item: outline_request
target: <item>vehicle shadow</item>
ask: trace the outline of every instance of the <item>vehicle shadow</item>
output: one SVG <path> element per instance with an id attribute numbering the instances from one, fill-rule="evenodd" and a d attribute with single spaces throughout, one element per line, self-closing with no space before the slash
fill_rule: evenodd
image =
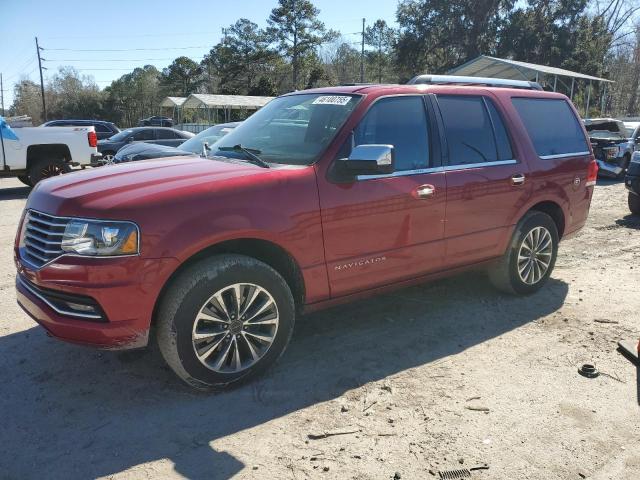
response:
<path id="1" fill-rule="evenodd" d="M 31 187 L 23 186 L 25 187 L 20 187 L 0 188 L 0 201 L 5 200 L 9 200 L 26 199 L 29 195 L 31 191 Z"/>
<path id="2" fill-rule="evenodd" d="M 49 339 L 39 327 L 0 338 L 0 403 L 2 455 L 0 459 L 0 472 L 11 478 L 91 478 L 107 476 L 147 462 L 168 458 L 178 473 L 190 479 L 232 477 L 245 467 L 242 461 L 211 446 L 211 442 L 298 411 L 315 404 L 338 398 L 348 391 L 417 366 L 429 365 L 557 311 L 562 305 L 569 289 L 566 283 L 554 279 L 540 292 L 527 298 L 499 295 L 479 272 L 410 288 L 300 318 L 293 340 L 280 362 L 266 375 L 250 383 L 219 394 L 194 393 L 176 379 L 154 350 L 134 361 L 136 355 L 94 351 Z"/>
<path id="3" fill-rule="evenodd" d="M 603 186 L 616 185 L 620 183 L 624 182 L 624 179 L 618 179 L 611 177 L 603 177 L 599 176 L 597 179 L 596 184 L 598 186 Z"/>
<path id="4" fill-rule="evenodd" d="M 625 216 L 621 219 L 617 219 L 615 222 L 618 226 L 627 228 L 631 229 L 640 230 L 640 216 L 630 214 Z"/>

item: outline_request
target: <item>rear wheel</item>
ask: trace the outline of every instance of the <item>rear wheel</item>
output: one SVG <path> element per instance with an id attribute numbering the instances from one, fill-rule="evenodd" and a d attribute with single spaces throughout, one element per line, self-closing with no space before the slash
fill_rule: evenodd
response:
<path id="1" fill-rule="evenodd" d="M 66 173 L 70 171 L 69 165 L 62 159 L 44 159 L 35 161 L 29 169 L 28 177 L 32 185 L 35 185 L 42 180 L 48 178 Z"/>
<path id="2" fill-rule="evenodd" d="M 559 239 L 556 225 L 550 216 L 542 212 L 533 211 L 528 213 L 517 226 L 509 247 L 505 254 L 489 271 L 490 281 L 499 289 L 510 294 L 531 294 L 540 289 L 547 281 L 554 267 L 557 255 Z"/>
<path id="3" fill-rule="evenodd" d="M 106 151 L 102 156 L 102 162 L 104 165 L 108 165 L 113 164 L 114 156 L 115 158 L 115 153 L 110 151 Z"/>
<path id="4" fill-rule="evenodd" d="M 640 196 L 637 195 L 633 193 L 629 193 L 628 196 L 628 205 L 631 212 L 636 215 L 640 215 Z"/>
<path id="5" fill-rule="evenodd" d="M 621 166 L 622 170 L 617 176 L 617 179 L 623 179 L 625 176 L 630 163 L 631 158 L 629 154 L 625 154 L 623 158 L 623 162 Z"/>
<path id="6" fill-rule="evenodd" d="M 201 261 L 181 273 L 173 282 L 159 305 L 158 328 L 158 344 L 165 360 L 178 376 L 190 385 L 198 389 L 222 388 L 245 380 L 262 372 L 277 360 L 284 351 L 292 335 L 295 318 L 294 302 L 290 289 L 282 277 L 271 267 L 255 259 L 240 255 L 220 255 Z"/>

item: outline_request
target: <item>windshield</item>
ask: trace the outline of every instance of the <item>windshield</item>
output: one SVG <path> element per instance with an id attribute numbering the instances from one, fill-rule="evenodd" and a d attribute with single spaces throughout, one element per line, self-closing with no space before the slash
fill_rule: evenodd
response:
<path id="1" fill-rule="evenodd" d="M 329 144 L 359 102 L 360 97 L 352 95 L 297 94 L 277 98 L 250 117 L 230 133 L 212 146 L 210 156 L 224 156 L 232 158 L 245 158 L 243 152 L 220 150 L 239 145 L 254 152 L 267 162 L 300 165 L 311 165 Z"/>
<path id="2" fill-rule="evenodd" d="M 108 140 L 113 141 L 121 141 L 128 137 L 129 135 L 133 133 L 133 129 L 129 129 L 120 132 L 108 138 Z"/>
<path id="3" fill-rule="evenodd" d="M 183 143 L 177 148 L 196 154 L 201 154 L 203 150 L 203 143 L 206 142 L 210 145 L 212 145 L 235 128 L 235 125 L 224 124 L 211 127 L 199 133 L 199 134 Z"/>

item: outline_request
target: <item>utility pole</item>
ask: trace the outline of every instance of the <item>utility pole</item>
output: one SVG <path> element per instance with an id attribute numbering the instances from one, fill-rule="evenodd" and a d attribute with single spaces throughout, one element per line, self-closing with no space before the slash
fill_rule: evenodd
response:
<path id="1" fill-rule="evenodd" d="M 36 46 L 38 61 L 40 77 L 41 89 L 42 103 L 43 115 L 43 119 L 46 123 L 47 119 L 46 102 L 45 97 L 43 77 L 42 69 L 43 71 L 42 63 L 42 59 L 40 53 L 41 49 L 39 46 L 37 37 L 35 37 Z"/>
<path id="2" fill-rule="evenodd" d="M 361 53 L 360 74 L 360 83 L 364 83 L 364 66 L 365 44 L 365 18 L 363 18 L 362 21 L 362 34 Z"/>
<path id="3" fill-rule="evenodd" d="M 3 117 L 5 113 L 4 104 L 4 97 L 3 80 L 2 73 L 0 73 L 0 102 L 1 114 Z"/>

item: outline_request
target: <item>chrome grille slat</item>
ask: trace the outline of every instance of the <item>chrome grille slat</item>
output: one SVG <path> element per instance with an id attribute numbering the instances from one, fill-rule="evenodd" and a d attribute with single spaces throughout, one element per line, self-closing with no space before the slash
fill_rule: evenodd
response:
<path id="1" fill-rule="evenodd" d="M 64 232 L 51 232 L 37 227 L 33 225 L 29 224 L 26 229 L 31 229 L 36 231 L 45 235 L 60 236 L 62 236 Z"/>
<path id="2" fill-rule="evenodd" d="M 61 247 L 62 237 L 69 220 L 44 214 L 36 211 L 30 210 L 25 219 L 25 225 L 23 243 L 23 254 L 26 260 L 33 265 L 38 268 L 54 260 L 64 254 Z"/>

